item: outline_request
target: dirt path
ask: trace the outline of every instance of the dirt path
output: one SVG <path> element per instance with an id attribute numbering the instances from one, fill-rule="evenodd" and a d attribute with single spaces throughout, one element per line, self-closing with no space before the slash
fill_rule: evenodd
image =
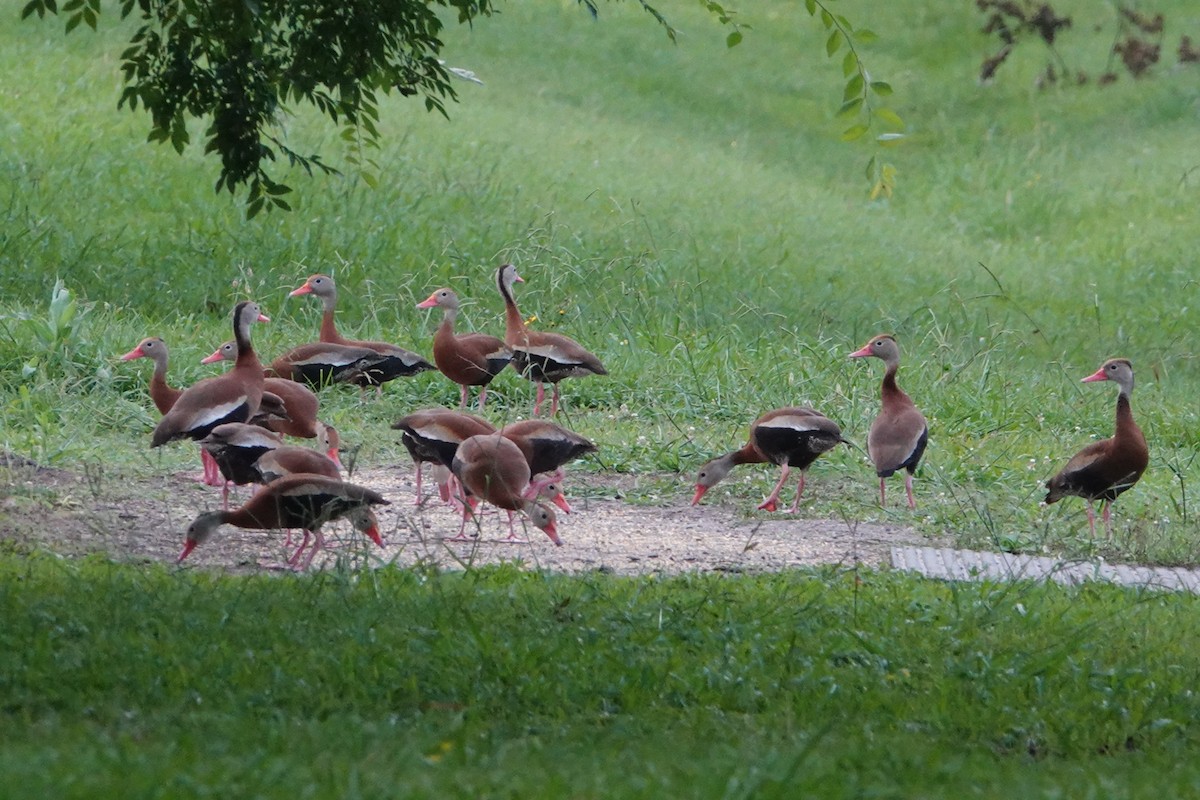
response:
<path id="1" fill-rule="evenodd" d="M 637 480 L 633 477 L 570 475 L 566 485 L 576 513 L 560 517 L 559 530 L 565 546 L 555 547 L 543 533 L 529 526 L 526 543 L 509 543 L 505 515 L 493 512 L 482 517 L 477 541 L 446 541 L 458 531 L 458 516 L 435 499 L 418 508 L 413 505 L 413 471 L 405 466 L 359 470 L 353 481 L 376 489 L 394 502 L 379 513 L 385 550 L 351 540 L 345 522 L 328 527 L 336 547 L 316 564 L 328 565 L 335 558 L 369 559 L 374 563 L 427 564 L 450 568 L 506 561 L 562 572 L 604 571 L 621 574 L 720 570 L 756 572 L 819 564 L 886 564 L 892 545 L 931 543 L 907 527 L 820 519 L 784 514 L 772 519 L 748 518 L 739 507 L 709 503 L 696 509 L 688 505 L 685 486 L 676 501 L 660 506 L 641 505 L 613 499 Z M 110 476 L 105 478 L 43 469 L 26 462 L 0 472 L 0 537 L 22 546 L 46 547 L 70 556 L 101 552 L 115 559 L 172 562 L 181 549 L 184 529 L 197 512 L 219 506 L 219 493 L 180 474 L 160 477 Z M 254 571 L 282 559 L 284 535 L 224 527 L 213 540 L 198 548 L 185 563 L 194 567 L 218 567 L 239 571 Z"/>

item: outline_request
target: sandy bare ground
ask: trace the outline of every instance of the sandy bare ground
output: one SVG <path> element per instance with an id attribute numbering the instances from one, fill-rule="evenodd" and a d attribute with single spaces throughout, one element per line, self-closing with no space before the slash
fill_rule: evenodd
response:
<path id="1" fill-rule="evenodd" d="M 742 507 L 708 502 L 696 509 L 688 505 L 689 489 L 681 477 L 679 498 L 662 505 L 633 504 L 618 498 L 639 480 L 631 475 L 569 475 L 565 486 L 575 508 L 573 515 L 560 515 L 559 530 L 564 546 L 556 548 L 542 532 L 528 525 L 523 544 L 505 541 L 508 532 L 505 514 L 493 510 L 467 529 L 472 541 L 449 541 L 459 530 L 459 516 L 434 497 L 418 508 L 414 504 L 414 473 L 410 464 L 359 470 L 352 481 L 381 492 L 393 502 L 379 513 L 386 548 L 382 549 L 352 537 L 346 522 L 326 526 L 333 548 L 313 564 L 325 568 L 344 558 L 352 564 L 426 565 L 450 568 L 514 561 L 526 567 L 574 573 L 598 570 L 618 574 L 675 573 L 690 571 L 762 572 L 816 564 L 887 564 L 891 546 L 931 542 L 907 527 L 814 518 L 820 512 L 808 506 L 797 515 L 749 516 Z M 171 563 L 179 555 L 186 526 L 199 511 L 219 507 L 219 490 L 196 483 L 189 475 L 144 476 L 48 470 L 15 458 L 6 470 L 0 459 L 0 537 L 19 547 L 41 547 L 72 556 L 100 553 L 117 560 Z M 285 555 L 283 532 L 244 531 L 226 525 L 213 540 L 196 549 L 185 563 L 188 567 L 254 571 L 277 565 Z M 242 488 L 236 497 L 246 499 L 249 489 Z"/>

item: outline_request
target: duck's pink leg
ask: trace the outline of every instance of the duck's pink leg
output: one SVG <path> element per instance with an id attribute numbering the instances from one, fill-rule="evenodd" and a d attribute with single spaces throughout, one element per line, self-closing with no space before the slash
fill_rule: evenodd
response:
<path id="1" fill-rule="evenodd" d="M 467 520 L 473 516 L 469 505 L 463 504 L 462 517 L 460 525 L 460 530 L 457 536 L 451 538 L 449 541 L 467 541 L 471 540 L 465 535 L 465 528 Z"/>
<path id="2" fill-rule="evenodd" d="M 805 471 L 802 470 L 800 477 L 794 502 L 791 511 L 793 513 L 797 513 L 802 495 L 805 489 L 806 479 Z"/>
<path id="3" fill-rule="evenodd" d="M 480 391 L 479 400 L 479 409 L 481 412 L 485 410 L 486 402 L 487 390 L 487 386 L 482 386 Z"/>
<path id="4" fill-rule="evenodd" d="M 913 477 L 911 473 L 906 473 L 905 482 L 907 498 L 909 508 L 915 510 L 916 506 L 913 493 Z"/>
<path id="5" fill-rule="evenodd" d="M 324 542 L 323 535 L 319 527 L 314 533 L 315 540 L 314 544 L 307 557 L 301 570 L 309 570 L 315 554 L 324 548 Z"/>
<path id="6" fill-rule="evenodd" d="M 559 383 L 553 383 L 552 404 L 550 415 L 552 418 L 556 416 L 559 405 L 560 396 Z"/>
<path id="7" fill-rule="evenodd" d="M 460 409 L 466 410 L 468 399 L 468 389 L 466 385 L 460 385 Z"/>
<path id="8" fill-rule="evenodd" d="M 1095 538 L 1095 514 L 1093 505 L 1093 501 L 1089 499 L 1087 502 L 1087 513 L 1088 517 L 1090 534 L 1093 539 Z"/>
<path id="9" fill-rule="evenodd" d="M 773 512 L 777 509 L 777 503 L 781 490 L 789 475 L 790 471 L 789 464 L 782 464 L 781 475 L 773 490 L 763 503 L 758 506 L 758 509 Z"/>
<path id="10" fill-rule="evenodd" d="M 423 500 L 422 485 L 422 468 L 423 462 L 419 461 L 416 461 L 416 495 L 414 505 L 418 506 L 422 505 Z"/>
<path id="11" fill-rule="evenodd" d="M 514 518 L 515 514 L 512 510 L 508 510 L 509 535 L 506 541 L 509 543 L 525 543 L 528 541 L 518 537 L 515 531 Z"/>
<path id="12" fill-rule="evenodd" d="M 881 477 L 880 480 L 880 503 L 881 507 L 886 507 L 886 479 Z"/>
<path id="13" fill-rule="evenodd" d="M 544 388 L 543 383 L 539 382 L 537 384 L 537 390 L 533 412 L 533 416 L 536 417 L 540 415 L 541 407 L 544 401 Z"/>
<path id="14" fill-rule="evenodd" d="M 301 555 L 309 543 L 311 534 L 306 528 L 303 534 L 303 539 L 300 545 L 295 551 L 291 558 L 287 562 L 290 567 L 297 570 L 297 565 Z"/>

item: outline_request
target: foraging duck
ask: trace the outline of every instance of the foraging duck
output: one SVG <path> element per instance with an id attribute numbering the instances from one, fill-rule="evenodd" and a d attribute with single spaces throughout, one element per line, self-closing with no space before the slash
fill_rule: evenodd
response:
<path id="1" fill-rule="evenodd" d="M 800 469 L 800 475 L 795 498 L 791 511 L 796 512 L 805 487 L 807 470 L 821 454 L 833 449 L 840 443 L 850 444 L 842 435 L 838 425 L 820 413 L 805 407 L 783 407 L 765 413 L 751 424 L 749 440 L 743 447 L 707 462 L 698 473 L 692 505 L 697 505 L 708 490 L 726 477 L 735 466 L 746 464 L 770 463 L 781 467 L 780 478 L 769 496 L 757 508 L 773 512 L 777 510 L 780 493 L 789 476 L 791 468 Z"/>
<path id="2" fill-rule="evenodd" d="M 466 490 L 480 499 L 508 511 L 509 521 L 509 541 L 518 542 L 513 523 L 513 511 L 524 511 L 534 525 L 544 531 L 555 545 L 560 547 L 562 543 L 557 533 L 555 514 L 551 508 L 536 501 L 538 489 L 530 484 L 531 475 L 528 464 L 519 447 L 511 440 L 498 433 L 470 436 L 458 446 L 451 469 Z M 469 504 L 463 508 L 463 523 L 457 539 L 465 539 L 465 521 L 473 513 Z"/>
<path id="3" fill-rule="evenodd" d="M 221 525 L 230 524 L 241 528 L 269 530 L 301 527 L 305 532 L 303 542 L 288 562 L 295 569 L 307 569 L 318 551 L 325 547 L 321 528 L 326 523 L 342 517 L 349 517 L 355 529 L 362 531 L 378 545 L 383 546 L 376 518 L 370 506 L 390 504 L 381 495 L 372 490 L 325 476 L 309 474 L 296 474 L 280 478 L 270 483 L 238 509 L 204 512 L 197 517 L 187 530 L 184 548 L 176 562 L 181 562 L 200 544 L 206 541 Z M 300 558 L 311 538 L 315 536 L 315 544 L 300 566 Z"/>
<path id="4" fill-rule="evenodd" d="M 316 274 L 309 277 L 302 286 L 292 291 L 288 296 L 314 295 L 322 300 L 323 313 L 319 337 L 321 343 L 368 349 L 384 357 L 353 382 L 364 388 L 370 384 L 380 388 L 382 383 L 401 377 L 406 377 L 435 369 L 434 365 L 415 353 L 395 345 L 383 342 L 351 340 L 341 336 L 337 331 L 334 319 L 337 299 L 336 286 L 331 276 Z"/>
<path id="5" fill-rule="evenodd" d="M 885 506 L 885 479 L 902 469 L 906 470 L 905 485 L 909 509 L 915 509 L 912 485 L 913 475 L 927 446 L 928 432 L 926 420 L 908 395 L 897 386 L 896 377 L 900 362 L 900 349 L 894 336 L 884 334 L 876 336 L 860 349 L 849 354 L 850 358 L 877 357 L 884 361 L 886 368 L 881 387 L 881 410 L 871 426 L 868 437 L 868 453 L 874 464 L 880 481 L 880 503 Z"/>
<path id="6" fill-rule="evenodd" d="M 1095 536 L 1095 514 L 1093 506 L 1096 500 L 1103 501 L 1103 520 L 1107 534 L 1111 536 L 1111 503 L 1121 494 L 1131 488 L 1141 477 L 1149 463 L 1149 451 L 1144 435 L 1134 420 L 1130 399 L 1134 384 L 1134 373 L 1130 360 L 1117 358 L 1108 360 L 1093 375 L 1083 378 L 1081 382 L 1115 381 L 1119 388 L 1116 409 L 1115 431 L 1112 437 L 1088 445 L 1071 458 L 1061 471 L 1045 484 L 1048 491 L 1045 502 L 1050 505 L 1065 496 L 1077 496 L 1086 499 L 1090 533 Z"/>
<path id="7" fill-rule="evenodd" d="M 470 386 L 480 386 L 479 409 L 485 409 L 487 386 L 512 360 L 512 353 L 500 338 L 480 333 L 455 334 L 454 326 L 460 306 L 457 294 L 447 287 L 434 292 L 424 301 L 418 304 L 417 308 L 443 307 L 444 314 L 435 334 L 433 346 L 434 362 L 443 375 L 460 386 L 460 409 L 466 409 Z"/>
<path id="8" fill-rule="evenodd" d="M 416 464 L 416 505 L 422 504 L 422 468 L 425 463 L 434 465 L 441 500 L 449 503 L 452 497 L 451 476 L 449 470 L 459 445 L 466 439 L 474 435 L 495 433 L 496 429 L 490 422 L 479 417 L 463 412 L 440 408 L 428 408 L 411 413 L 393 423 L 391 427 L 402 431 L 402 443 Z"/>
<path id="9" fill-rule="evenodd" d="M 200 441 L 200 445 L 215 461 L 223 478 L 222 485 L 222 507 L 228 509 L 229 484 L 240 486 L 265 482 L 256 462 L 267 452 L 283 446 L 281 435 L 259 426 L 245 423 L 226 423 L 214 427 L 210 433 Z"/>
<path id="10" fill-rule="evenodd" d="M 186 390 L 159 422 L 152 435 L 151 447 L 157 447 L 180 438 L 204 439 L 217 425 L 230 422 L 246 422 L 257 412 L 262 401 L 264 376 L 263 368 L 251 343 L 250 330 L 252 323 L 269 321 L 255 302 L 243 301 L 236 305 L 232 319 L 238 354 L 234 367 L 223 375 L 201 380 Z"/>
<path id="11" fill-rule="evenodd" d="M 564 477 L 563 467 L 567 463 L 597 450 L 596 445 L 586 438 L 555 423 L 544 420 L 532 419 L 506 425 L 499 433 L 516 443 L 528 462 L 534 483 L 541 488 L 542 496 L 549 498 L 565 512 L 571 513 L 571 508 L 561 490 L 553 491 L 546 485 L 547 481 L 558 485 Z"/>
<path id="12" fill-rule="evenodd" d="M 544 383 L 549 382 L 553 385 L 551 416 L 556 414 L 560 397 L 559 382 L 565 378 L 608 374 L 600 360 L 572 339 L 561 334 L 530 330 L 519 312 L 512 293 L 513 283 L 524 282 L 512 264 L 503 264 L 497 272 L 497 284 L 505 304 L 506 333 L 504 342 L 512 352 L 512 365 L 523 377 L 538 384 L 533 414 L 538 416 L 544 397 Z"/>

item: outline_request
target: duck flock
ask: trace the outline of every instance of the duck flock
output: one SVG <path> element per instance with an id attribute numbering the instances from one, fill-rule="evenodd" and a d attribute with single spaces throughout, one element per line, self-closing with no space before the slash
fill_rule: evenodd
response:
<path id="1" fill-rule="evenodd" d="M 288 350 L 264 367 L 250 341 L 253 323 L 269 321 L 255 302 L 238 302 L 232 315 L 233 336 L 203 362 L 233 361 L 231 370 L 181 390 L 167 384 L 168 350 L 161 338 L 146 338 L 121 359 L 151 358 L 155 364 L 149 394 L 162 416 L 151 437 L 152 448 L 185 438 L 200 443 L 204 482 L 222 489 L 222 509 L 200 513 L 188 528 L 180 562 L 224 524 L 251 529 L 301 529 L 304 537 L 286 563 L 292 569 L 305 570 L 325 545 L 321 527 L 341 517 L 383 547 L 374 507 L 390 503 L 379 492 L 342 480 L 338 431 L 318 420 L 318 391 L 334 383 L 350 383 L 365 391 L 394 379 L 436 369 L 461 388 L 459 409 L 429 408 L 410 413 L 393 423 L 416 466 L 416 502 L 421 504 L 423 471 L 428 466 L 442 499 L 462 518 L 456 540 L 468 540 L 466 526 L 485 502 L 508 512 L 509 541 L 519 542 L 513 515 L 521 512 L 556 545 L 561 545 L 555 509 L 572 510 L 562 491 L 565 464 L 597 449 L 587 438 L 540 416 L 547 382 L 553 387 L 549 415 L 554 418 L 560 403 L 559 383 L 566 378 L 608 374 L 600 360 L 568 336 L 530 329 L 516 306 L 512 286 L 523 281 L 512 264 L 498 268 L 496 282 L 505 305 L 505 338 L 454 331 L 460 300 L 449 287 L 435 290 L 418 308 L 441 308 L 444 316 L 433 339 L 433 363 L 395 344 L 344 339 L 335 328 L 336 285 L 328 275 L 312 275 L 289 296 L 314 295 L 324 303 L 319 339 Z M 1090 531 L 1095 534 L 1095 501 L 1102 501 L 1104 526 L 1110 531 L 1111 502 L 1137 482 L 1148 465 L 1148 447 L 1132 415 L 1133 367 L 1127 359 L 1109 359 L 1083 382 L 1113 380 L 1119 387 L 1114 435 L 1081 449 L 1047 484 L 1047 504 L 1069 495 L 1086 499 Z M 765 412 L 752 423 L 747 444 L 702 465 L 696 480 L 693 506 L 737 465 L 767 463 L 780 467 L 779 480 L 758 509 L 775 511 L 792 469 L 800 471 L 792 512 L 797 511 L 809 466 L 823 453 L 849 442 L 833 420 L 808 407 L 784 407 Z M 886 478 L 903 471 L 908 506 L 914 509 L 913 476 L 927 447 L 928 429 L 924 416 L 897 382 L 901 351 L 894 336 L 882 333 L 848 356 L 880 358 L 885 364 L 880 410 L 869 431 L 866 448 L 879 480 L 881 505 L 886 503 Z M 470 387 L 479 387 L 479 409 L 485 408 L 488 384 L 509 365 L 537 387 L 532 419 L 498 428 L 467 410 Z M 228 508 L 229 485 L 257 485 L 252 497 L 237 509 Z M 321 449 L 286 444 L 284 436 L 318 440 Z"/>

